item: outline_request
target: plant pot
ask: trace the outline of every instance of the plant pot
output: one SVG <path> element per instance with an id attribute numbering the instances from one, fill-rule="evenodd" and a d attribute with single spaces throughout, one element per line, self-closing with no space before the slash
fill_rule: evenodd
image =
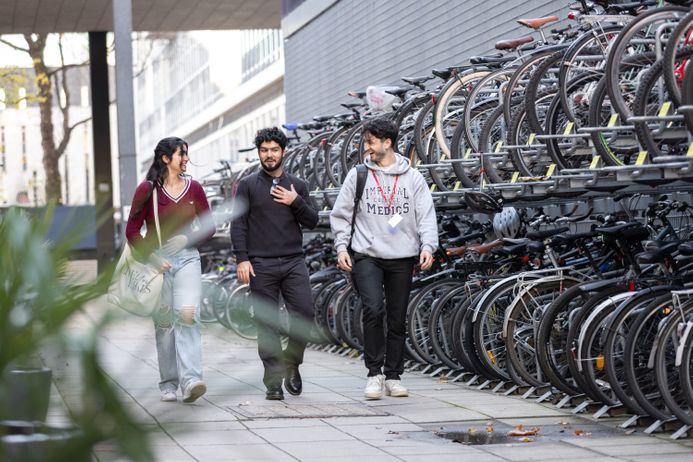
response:
<path id="1" fill-rule="evenodd" d="M 42 422 L 46 419 L 49 403 L 52 373 L 48 368 L 18 368 L 11 368 L 3 374 L 0 380 L 0 420 L 25 421 L 37 421 Z"/>
<path id="2" fill-rule="evenodd" d="M 91 448 L 86 444 L 82 432 L 73 428 L 65 428 L 51 427 L 39 422 L 9 421 L 0 421 L 0 460 L 8 462 L 60 462 L 65 461 L 86 462 L 91 460 Z"/>

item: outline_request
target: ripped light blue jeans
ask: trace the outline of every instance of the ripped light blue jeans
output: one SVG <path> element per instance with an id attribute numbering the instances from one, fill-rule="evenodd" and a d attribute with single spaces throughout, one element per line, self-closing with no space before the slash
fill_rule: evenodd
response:
<path id="1" fill-rule="evenodd" d="M 183 392 L 190 382 L 202 379 L 202 355 L 200 323 L 201 275 L 200 255 L 195 248 L 181 250 L 173 256 L 163 256 L 171 263 L 172 268 L 164 274 L 164 281 L 159 309 L 154 311 L 153 315 L 160 376 L 161 380 L 159 384 L 160 390 L 169 390 L 174 391 L 180 386 Z"/>

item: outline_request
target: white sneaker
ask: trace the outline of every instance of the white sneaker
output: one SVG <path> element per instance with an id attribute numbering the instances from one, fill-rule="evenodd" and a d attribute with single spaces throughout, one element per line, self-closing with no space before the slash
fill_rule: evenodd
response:
<path id="1" fill-rule="evenodd" d="M 206 393 L 206 386 L 204 382 L 200 381 L 193 381 L 185 388 L 183 396 L 183 402 L 187 403 L 191 403 L 195 401 L 200 397 Z"/>
<path id="2" fill-rule="evenodd" d="M 385 392 L 387 396 L 398 397 L 405 397 L 409 396 L 407 388 L 402 385 L 401 380 L 397 380 L 391 379 L 393 380 L 385 380 Z"/>
<path id="3" fill-rule="evenodd" d="M 173 402 L 177 401 L 177 397 L 176 392 L 175 390 L 168 389 L 166 390 L 161 391 L 161 401 L 166 402 Z"/>
<path id="4" fill-rule="evenodd" d="M 384 375 L 378 375 L 369 377 L 364 391 L 365 398 L 374 400 L 381 399 L 383 394 L 384 380 Z"/>

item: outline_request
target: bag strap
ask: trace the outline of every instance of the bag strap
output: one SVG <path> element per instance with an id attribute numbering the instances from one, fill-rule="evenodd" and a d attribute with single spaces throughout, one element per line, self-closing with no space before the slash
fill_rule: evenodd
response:
<path id="1" fill-rule="evenodd" d="M 367 177 L 367 167 L 363 164 L 358 164 L 356 167 L 357 176 L 356 183 L 356 188 L 354 198 L 354 202 L 352 218 L 351 223 L 351 234 L 348 246 L 349 249 L 351 249 L 351 245 L 353 238 L 355 226 L 355 221 L 361 198 L 363 194 Z"/>
<path id="2" fill-rule="evenodd" d="M 152 193 L 153 199 L 153 207 L 155 222 L 156 230 L 160 248 L 162 245 L 160 227 L 158 209 L 158 192 L 154 184 Z"/>

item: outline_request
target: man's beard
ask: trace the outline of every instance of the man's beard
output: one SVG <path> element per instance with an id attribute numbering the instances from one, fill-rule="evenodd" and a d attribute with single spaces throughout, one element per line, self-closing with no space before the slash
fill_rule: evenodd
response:
<path id="1" fill-rule="evenodd" d="M 261 159 L 261 164 L 263 169 L 268 172 L 271 172 L 275 171 L 280 168 L 283 162 L 283 157 L 284 156 L 280 157 L 278 161 L 276 161 L 275 165 L 271 167 L 267 165 Z"/>

